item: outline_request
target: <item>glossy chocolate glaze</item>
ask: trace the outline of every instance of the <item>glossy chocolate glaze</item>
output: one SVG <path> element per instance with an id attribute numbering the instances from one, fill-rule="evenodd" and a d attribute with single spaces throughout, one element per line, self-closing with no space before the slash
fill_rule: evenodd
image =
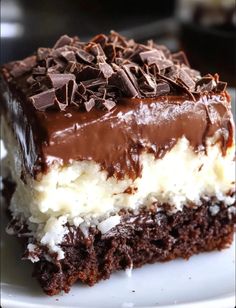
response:
<path id="1" fill-rule="evenodd" d="M 227 147 L 232 144 L 233 132 L 233 124 L 228 95 L 224 93 L 215 95 L 202 96 L 195 102 L 184 96 L 167 96 L 154 99 L 124 99 L 110 112 L 95 109 L 89 112 L 70 106 L 64 111 L 52 111 L 42 112 L 34 110 L 22 93 L 1 79 L 1 105 L 8 121 L 12 123 L 14 132 L 19 142 L 26 171 L 35 176 L 41 172 L 45 172 L 55 163 L 62 165 L 68 164 L 73 160 L 92 160 L 100 164 L 102 169 L 108 170 L 109 177 L 113 175 L 121 179 L 126 175 L 134 179 L 140 175 L 141 167 L 139 160 L 139 154 L 144 151 L 153 153 L 157 159 L 161 158 L 174 146 L 178 139 L 185 135 L 196 152 L 204 150 L 206 138 L 213 136 L 216 132 L 224 155 Z"/>

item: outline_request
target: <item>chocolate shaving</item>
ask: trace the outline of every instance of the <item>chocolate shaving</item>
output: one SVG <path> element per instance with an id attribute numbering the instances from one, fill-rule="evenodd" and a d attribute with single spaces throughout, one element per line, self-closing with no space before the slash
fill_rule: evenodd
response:
<path id="1" fill-rule="evenodd" d="M 67 86 L 68 84 L 68 103 L 71 103 L 73 101 L 75 93 L 77 89 L 78 88 L 76 83 L 75 80 L 71 80 L 73 79 L 69 80 Z"/>
<path id="2" fill-rule="evenodd" d="M 68 51 L 63 51 L 61 54 L 61 56 L 67 60 L 69 63 L 70 61 L 75 62 L 76 60 L 75 53 L 72 51 L 66 50 Z"/>
<path id="3" fill-rule="evenodd" d="M 82 82 L 80 82 L 80 83 L 77 87 L 77 89 L 78 93 L 82 95 L 86 93 L 86 88 Z"/>
<path id="4" fill-rule="evenodd" d="M 73 39 L 66 35 L 64 35 L 59 38 L 59 39 L 55 44 L 53 48 L 56 49 L 64 46 L 69 45 L 73 42 Z"/>
<path id="5" fill-rule="evenodd" d="M 123 47 L 127 47 L 128 45 L 127 39 L 123 36 L 121 35 L 117 32 L 113 30 L 110 33 L 110 37 L 112 41 L 118 45 L 119 44 L 123 46 Z"/>
<path id="6" fill-rule="evenodd" d="M 125 64 L 127 65 L 123 65 L 123 68 L 130 80 L 133 85 L 138 92 L 138 84 L 137 79 L 135 73 L 137 74 L 139 69 L 138 68 L 136 65 L 132 64 Z"/>
<path id="7" fill-rule="evenodd" d="M 108 111 L 109 111 L 115 107 L 116 105 L 116 103 L 114 101 L 106 99 L 107 100 L 104 100 L 103 104 L 106 108 Z"/>
<path id="8" fill-rule="evenodd" d="M 91 79 L 98 78 L 101 73 L 101 71 L 97 68 L 96 68 L 89 66 L 85 66 L 77 75 L 76 81 L 77 79 L 78 83 L 80 81 L 87 80 Z"/>
<path id="9" fill-rule="evenodd" d="M 49 107 L 54 105 L 56 98 L 55 89 L 52 89 L 48 90 L 30 97 L 30 101 L 31 101 L 36 110 L 40 111 L 44 111 Z"/>
<path id="10" fill-rule="evenodd" d="M 66 67 L 65 70 L 66 73 L 73 73 L 75 70 L 77 66 L 75 61 L 70 61 Z"/>
<path id="11" fill-rule="evenodd" d="M 195 83 L 201 78 L 200 73 L 196 70 L 190 68 L 186 66 L 183 66 L 182 64 L 181 69 L 183 70 L 193 79 Z"/>
<path id="12" fill-rule="evenodd" d="M 56 74 L 60 74 L 61 72 L 60 66 L 59 65 L 55 65 L 50 67 L 47 69 L 48 74 L 49 73 Z"/>
<path id="13" fill-rule="evenodd" d="M 94 61 L 94 56 L 87 52 L 81 49 L 82 50 L 78 50 L 76 53 L 78 59 L 83 61 L 87 63 L 92 63 L 93 59 Z"/>
<path id="14" fill-rule="evenodd" d="M 36 64 L 36 58 L 35 56 L 31 56 L 21 61 L 16 61 L 13 65 L 10 72 L 11 76 L 12 76 L 15 78 L 19 77 L 28 72 L 32 70 L 32 69 Z"/>
<path id="15" fill-rule="evenodd" d="M 84 102 L 85 107 L 87 112 L 88 112 L 95 106 L 95 102 L 94 98 L 90 98 L 89 101 Z"/>
<path id="16" fill-rule="evenodd" d="M 133 40 L 128 40 L 113 30 L 109 35 L 101 34 L 97 35 L 88 42 L 81 42 L 78 37 L 71 38 L 64 34 L 55 44 L 53 48 L 38 48 L 36 55 L 7 65 L 11 80 L 17 84 L 22 78 L 27 86 L 25 93 L 37 110 L 45 110 L 49 107 L 53 107 L 63 111 L 71 104 L 79 108 L 89 111 L 94 108 L 110 110 L 125 97 L 131 98 L 135 97 L 140 98 L 157 97 L 163 95 L 186 95 L 192 100 L 196 100 L 200 93 L 220 93 L 226 90 L 226 83 L 219 81 L 218 74 L 201 77 L 199 72 L 190 68 L 189 63 L 183 51 L 171 54 L 170 50 L 166 47 L 149 40 L 146 45 L 137 43 Z"/>
<path id="17" fill-rule="evenodd" d="M 192 79 L 187 73 L 187 72 L 182 69 L 180 69 L 178 73 L 179 73 L 178 77 L 178 81 L 179 79 L 183 85 L 187 87 L 187 88 L 191 90 L 194 89 L 195 83 Z"/>
<path id="18" fill-rule="evenodd" d="M 55 102 L 59 109 L 63 111 L 64 110 L 65 110 L 68 105 L 68 84 L 64 84 L 61 88 L 59 88 L 55 91 L 57 99 L 56 101 L 55 99 Z"/>
<path id="19" fill-rule="evenodd" d="M 218 82 L 215 88 L 216 92 L 218 92 L 218 93 L 226 91 L 227 85 L 227 83 L 225 82 L 218 81 Z"/>
<path id="20" fill-rule="evenodd" d="M 98 59 L 102 61 L 104 60 L 104 61 L 106 60 L 106 56 L 103 49 L 102 48 L 100 44 L 91 43 L 87 46 L 86 50 L 90 52 Z"/>
<path id="21" fill-rule="evenodd" d="M 138 91 L 137 90 L 132 83 L 127 75 L 123 69 L 119 69 L 116 74 L 117 78 L 117 83 L 116 83 L 125 96 L 130 97 L 138 97 L 139 95 Z"/>
<path id="22" fill-rule="evenodd" d="M 112 64 L 112 61 L 113 63 L 116 57 L 116 49 L 114 44 L 112 44 L 108 43 L 104 48 L 104 51 L 106 56 Z"/>
<path id="23" fill-rule="evenodd" d="M 156 96 L 158 96 L 165 95 L 169 93 L 171 89 L 170 90 L 170 85 L 166 82 L 162 82 L 164 81 L 160 82 L 156 85 Z"/>
<path id="24" fill-rule="evenodd" d="M 51 49 L 49 48 L 38 48 L 37 53 L 37 60 L 40 61 L 45 60 L 49 55 L 51 51 Z"/>
<path id="25" fill-rule="evenodd" d="M 154 64 L 155 64 L 158 69 L 159 72 L 165 69 L 173 66 L 173 62 L 167 59 L 167 60 L 156 59 L 155 62 L 154 62 L 149 65 Z"/>
<path id="26" fill-rule="evenodd" d="M 209 92 L 213 90 L 216 86 L 217 85 L 212 75 L 207 75 L 203 77 L 196 83 L 195 90 L 198 92 Z"/>
<path id="27" fill-rule="evenodd" d="M 57 89 L 56 91 L 56 95 L 57 99 L 56 103 L 60 110 L 65 110 L 68 105 L 73 102 L 74 97 L 77 86 L 74 80 L 69 80 L 68 83 L 64 84 L 62 87 Z"/>
<path id="28" fill-rule="evenodd" d="M 162 51 L 156 50 L 152 50 L 148 51 L 140 52 L 139 55 L 142 61 L 148 63 L 146 64 L 150 65 L 154 63 L 156 63 L 157 60 L 162 60 L 160 59 L 164 60 L 164 56 Z"/>
<path id="29" fill-rule="evenodd" d="M 185 53 L 182 51 L 178 51 L 180 52 L 174 53 L 172 54 L 172 58 L 174 62 L 174 63 L 181 64 L 179 65 L 183 64 L 189 67 L 190 67 L 190 65 Z"/>
<path id="30" fill-rule="evenodd" d="M 97 79 L 95 79 L 87 80 L 82 82 L 84 86 L 88 89 L 92 88 L 96 88 L 98 87 L 106 84 L 106 80 L 105 80 L 101 78 Z"/>
<path id="31" fill-rule="evenodd" d="M 32 69 L 32 74 L 35 75 L 45 75 L 47 70 L 45 69 L 47 68 L 43 67 L 38 66 L 38 67 Z"/>
<path id="32" fill-rule="evenodd" d="M 141 91 L 147 95 L 147 92 L 151 92 L 151 93 L 155 94 L 156 90 L 156 83 L 152 77 L 148 75 L 148 74 L 141 70 L 142 76 L 140 79 L 139 87 L 141 88 Z"/>
<path id="33" fill-rule="evenodd" d="M 156 50 L 161 50 L 163 53 L 166 59 L 168 59 L 172 60 L 172 55 L 170 51 L 166 46 L 162 45 L 158 45 L 154 43 L 153 44 L 153 48 L 158 49 Z"/>
<path id="34" fill-rule="evenodd" d="M 66 84 L 67 83 L 71 80 L 75 80 L 75 76 L 72 74 L 47 74 L 47 76 L 52 87 L 55 88 L 59 88 Z"/>
<path id="35" fill-rule="evenodd" d="M 98 35 L 93 38 L 92 39 L 91 41 L 95 43 L 100 44 L 102 48 L 104 48 L 108 41 L 108 37 L 107 36 L 103 34 L 100 34 Z"/>
<path id="36" fill-rule="evenodd" d="M 36 82 L 35 78 L 31 75 L 26 79 L 28 80 L 26 80 L 28 84 L 32 85 Z"/>
<path id="37" fill-rule="evenodd" d="M 104 62 L 105 63 L 100 63 L 98 64 L 99 68 L 102 73 L 103 74 L 104 78 L 108 79 L 114 72 L 112 68 L 108 63 Z"/>

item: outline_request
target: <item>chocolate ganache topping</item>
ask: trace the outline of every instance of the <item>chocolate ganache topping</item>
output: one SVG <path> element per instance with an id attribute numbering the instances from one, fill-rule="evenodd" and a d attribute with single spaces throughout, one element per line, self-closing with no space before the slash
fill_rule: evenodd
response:
<path id="1" fill-rule="evenodd" d="M 111 32 L 108 36 L 101 34 L 86 43 L 80 41 L 77 37 L 71 38 L 65 35 L 60 38 L 52 48 L 39 48 L 36 54 L 23 60 L 9 63 L 2 68 L 1 89 L 1 109 L 9 123 L 13 122 L 13 131 L 20 145 L 25 171 L 36 177 L 40 172 L 45 172 L 56 163 L 63 166 L 69 164 L 73 161 L 91 160 L 99 163 L 102 169 L 107 171 L 109 176 L 120 178 L 127 176 L 135 178 L 141 174 L 140 154 L 144 152 L 153 153 L 157 159 L 161 159 L 176 143 L 184 135 L 196 152 L 205 150 L 206 138 L 216 136 L 224 155 L 233 141 L 233 124 L 229 97 L 226 91 L 226 83 L 219 81 L 218 74 L 201 77 L 200 73 L 190 68 L 187 60 L 183 52 L 171 54 L 167 48 L 148 41 L 146 45 L 136 43 L 132 40 L 127 40 L 115 32 Z"/>

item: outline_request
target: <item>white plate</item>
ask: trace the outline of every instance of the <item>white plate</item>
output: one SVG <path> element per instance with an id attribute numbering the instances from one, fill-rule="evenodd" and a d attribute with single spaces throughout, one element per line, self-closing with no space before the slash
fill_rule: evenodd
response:
<path id="1" fill-rule="evenodd" d="M 21 251 L 20 245 L 16 238 L 5 234 L 4 229 L 6 223 L 6 219 L 3 212 L 2 218 L 1 267 L 2 288 L 1 301 L 2 308 L 25 308 L 68 307 L 89 308 L 94 307 L 111 308 L 120 307 L 124 308 L 131 307 L 163 307 L 220 308 L 233 308 L 235 300 L 234 297 L 234 289 L 235 253 L 234 255 L 235 242 L 229 249 L 219 252 L 204 253 L 200 255 L 194 256 L 187 261 L 183 260 L 177 260 L 160 264 L 147 265 L 140 269 L 133 270 L 131 278 L 123 272 L 115 273 L 109 280 L 103 281 L 91 288 L 78 283 L 73 286 L 69 294 L 61 294 L 53 297 L 49 297 L 43 294 L 35 279 L 31 277 L 32 267 L 29 261 L 20 261 Z"/>

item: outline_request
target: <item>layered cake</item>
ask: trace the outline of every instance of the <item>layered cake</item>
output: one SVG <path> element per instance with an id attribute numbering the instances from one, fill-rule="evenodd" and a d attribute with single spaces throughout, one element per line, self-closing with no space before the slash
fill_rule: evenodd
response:
<path id="1" fill-rule="evenodd" d="M 100 34 L 87 42 L 82 42 L 76 37 L 61 36 L 52 48 L 39 48 L 35 54 L 23 60 L 5 64 L 1 70 L 1 96 L 2 134 L 8 153 L 5 163 L 10 166 L 11 176 L 4 182 L 8 184 L 8 208 L 11 218 L 6 231 L 21 238 L 25 246 L 23 257 L 34 263 L 34 274 L 45 292 L 50 295 L 63 291 L 68 292 L 73 283 L 80 281 L 91 286 L 100 280 L 109 278 L 112 272 L 140 267 L 145 264 L 177 258 L 188 258 L 193 254 L 228 247 L 233 239 L 235 211 L 234 126 L 229 96 L 226 90 L 226 83 L 219 80 L 218 74 L 202 76 L 198 71 L 191 69 L 183 52 L 172 53 L 165 47 L 150 41 L 145 44 L 138 44 L 133 39 L 128 40 L 112 31 L 109 35 Z"/>

